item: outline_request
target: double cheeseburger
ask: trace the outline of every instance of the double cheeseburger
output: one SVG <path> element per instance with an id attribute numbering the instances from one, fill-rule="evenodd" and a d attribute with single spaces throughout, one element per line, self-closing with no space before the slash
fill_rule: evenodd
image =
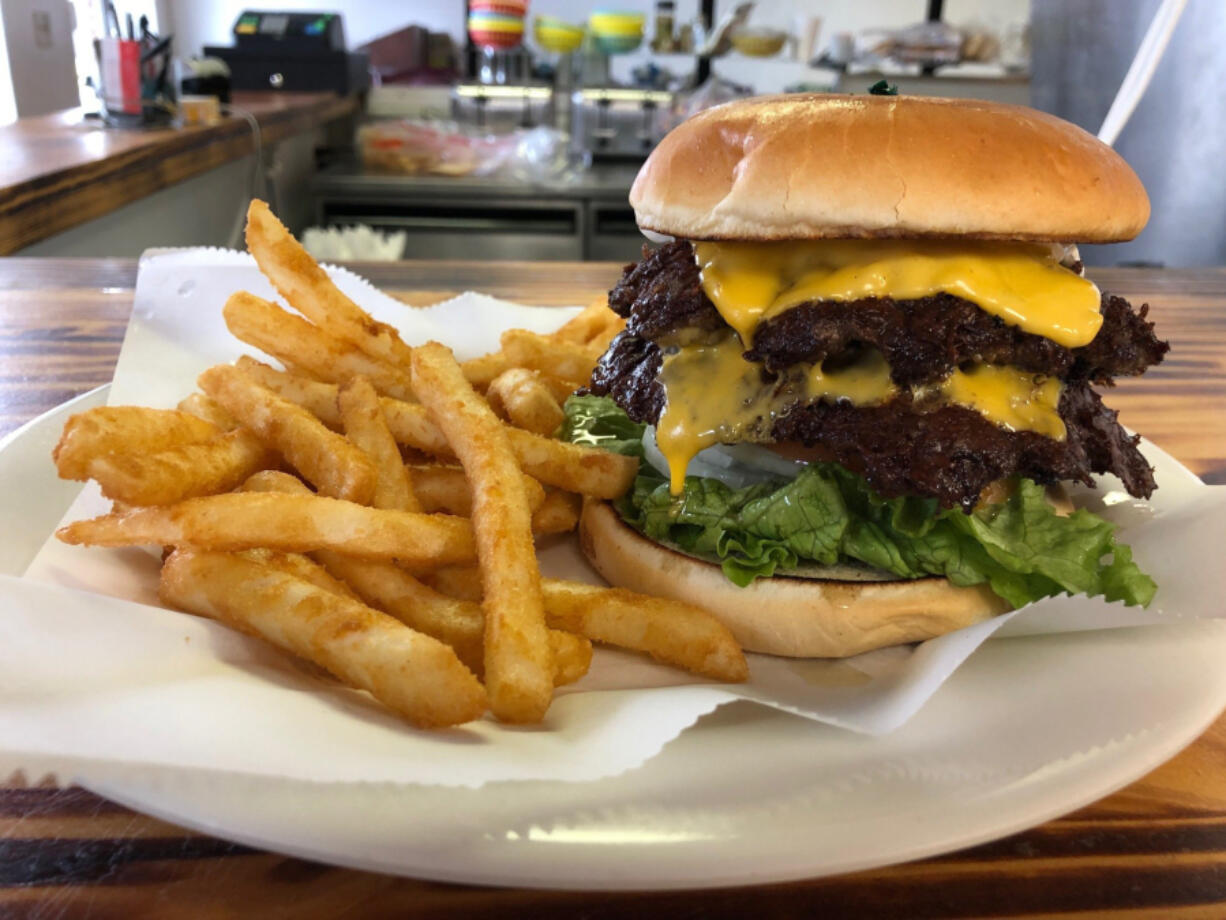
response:
<path id="1" fill-rule="evenodd" d="M 588 503 L 581 524 L 582 547 L 610 583 L 697 603 L 723 619 L 748 649 L 788 656 L 829 657 L 930 638 L 1049 595 L 1068 592 L 1145 605 L 1156 590 L 1104 518 L 1071 507 L 1059 484 L 1111 473 L 1131 496 L 1148 497 L 1155 488 L 1152 468 L 1093 388 L 1142 373 L 1168 351 L 1140 310 L 1085 279 L 1075 244 L 1128 240 L 1148 220 L 1149 201 L 1136 175 L 1116 153 L 1077 127 L 1034 110 L 979 101 L 879 96 L 791 95 L 748 99 L 704 111 L 670 133 L 645 162 L 629 195 L 640 227 L 662 243 L 625 270 L 608 303 L 627 323 L 598 363 L 585 394 L 569 400 L 563 436 L 643 457 L 633 490 L 614 503 Z"/>

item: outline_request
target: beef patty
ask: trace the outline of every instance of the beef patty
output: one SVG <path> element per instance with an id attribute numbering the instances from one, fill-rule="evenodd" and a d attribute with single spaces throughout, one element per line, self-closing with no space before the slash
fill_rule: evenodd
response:
<path id="1" fill-rule="evenodd" d="M 874 346 L 883 353 L 895 382 L 902 387 L 941 380 L 954 368 L 974 363 L 1008 365 L 1046 376 L 1108 384 L 1114 377 L 1137 375 L 1162 360 L 1169 346 L 1155 337 L 1146 304 L 1138 312 L 1120 296 L 1102 295 L 1103 325 L 1090 344 L 1072 349 L 1011 326 L 968 301 L 947 293 L 913 300 L 874 298 L 850 302 L 812 302 L 801 304 L 763 322 L 756 331 L 748 358 L 775 372 L 799 363 L 813 364 L 838 355 L 851 347 Z M 627 330 L 643 340 L 669 345 L 690 335 L 722 331 L 727 325 L 702 289 L 692 244 L 679 240 L 644 254 L 643 260 L 628 267 L 608 298 L 611 308 L 627 319 Z"/>
<path id="2" fill-rule="evenodd" d="M 915 401 L 907 390 L 881 406 L 857 407 L 844 403 L 798 402 L 785 408 L 770 430 L 774 440 L 820 447 L 844 466 L 862 475 L 877 492 L 886 497 L 913 495 L 936 498 L 944 507 L 959 505 L 970 511 L 987 485 L 1011 475 L 1021 475 L 1045 484 L 1067 479 L 1092 484 L 1091 473 L 1114 473 L 1133 496 L 1149 497 L 1155 486 L 1151 469 L 1137 448 L 1138 438 L 1128 435 L 1085 380 L 1067 381 L 1057 409 L 1066 426 L 1066 437 L 1060 441 L 1029 431 L 1010 431 L 993 424 L 977 412 L 968 408 Z M 664 389 L 658 380 L 663 358 L 660 346 L 626 331 L 616 337 L 592 374 L 590 392 L 612 397 L 636 422 L 657 423 L 665 404 Z"/>

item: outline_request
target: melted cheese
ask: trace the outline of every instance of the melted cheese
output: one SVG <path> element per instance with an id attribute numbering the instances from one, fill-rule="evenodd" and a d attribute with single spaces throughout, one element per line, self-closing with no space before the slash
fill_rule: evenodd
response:
<path id="1" fill-rule="evenodd" d="M 665 390 L 665 406 L 656 430 L 657 444 L 669 467 L 671 493 L 680 495 L 690 461 L 700 451 L 718 443 L 769 442 L 772 425 L 782 412 L 799 401 L 844 401 L 857 406 L 880 405 L 899 393 L 883 357 L 875 350 L 867 350 L 854 363 L 836 368 L 813 367 L 802 375 L 785 376 L 773 383 L 763 383 L 760 366 L 743 359 L 740 339 L 730 335 L 714 344 L 685 346 L 665 356 L 659 379 Z M 1040 378 L 1013 368 L 984 365 L 965 371 L 955 371 L 944 381 L 916 393 L 917 398 L 934 406 L 954 404 L 974 409 L 994 423 L 1010 430 L 1031 430 L 1059 440 L 1065 437 L 1065 427 L 1056 410 L 1062 388 L 1058 380 Z"/>
<path id="2" fill-rule="evenodd" d="M 920 298 L 944 292 L 964 298 L 1011 325 L 1072 348 L 1090 343 L 1101 325 L 1100 294 L 1095 285 L 1059 264 L 1057 253 L 1046 245 L 973 241 L 917 240 L 815 240 L 811 241 L 695 243 L 702 285 L 722 316 L 748 346 L 760 322 L 802 302 L 817 300 L 848 301 L 872 297 Z"/>
<path id="3" fill-rule="evenodd" d="M 828 368 L 824 365 L 817 365 L 809 370 L 806 381 L 806 395 L 812 400 L 843 401 L 858 406 L 877 405 L 887 401 L 897 394 L 898 388 L 891 379 L 889 368 L 882 354 L 875 349 L 866 351 L 855 363 L 835 369 Z"/>
<path id="4" fill-rule="evenodd" d="M 1010 430 L 1030 430 L 1057 440 L 1064 440 L 1067 428 L 1058 413 L 1061 385 L 1057 379 L 1044 378 L 1010 367 L 980 365 L 965 371 L 955 370 L 940 386 L 939 390 L 944 402 L 972 408 L 997 425 Z"/>
<path id="5" fill-rule="evenodd" d="M 782 402 L 776 388 L 763 384 L 760 366 L 742 359 L 743 346 L 735 337 L 730 335 L 716 344 L 687 346 L 664 358 L 659 379 L 665 389 L 666 403 L 656 429 L 657 443 L 669 466 L 671 492 L 680 495 L 689 462 L 699 451 L 715 444 L 769 439 L 770 424 Z"/>

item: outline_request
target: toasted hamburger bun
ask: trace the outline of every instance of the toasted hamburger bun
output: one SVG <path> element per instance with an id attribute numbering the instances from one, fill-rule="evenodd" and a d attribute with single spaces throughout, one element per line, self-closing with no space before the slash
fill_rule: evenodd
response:
<path id="1" fill-rule="evenodd" d="M 761 579 L 742 589 L 727 579 L 719 566 L 676 551 L 645 538 L 623 522 L 609 503 L 587 499 L 578 528 L 583 552 L 601 576 L 614 585 L 644 593 L 684 601 L 706 609 L 728 626 L 745 650 L 790 657 L 817 658 L 843 658 L 882 647 L 926 640 L 993 617 L 1011 608 L 985 585 L 959 588 L 940 576 L 910 580 L 848 580 L 845 566 L 831 572 L 839 578 L 777 576 Z"/>
<path id="2" fill-rule="evenodd" d="M 770 240 L 845 237 L 948 236 L 993 239 L 1102 243 L 1133 239 L 1149 219 L 1149 200 L 1139 179 L 1120 155 L 1077 126 L 1033 109 L 978 100 L 901 96 L 797 94 L 743 99 L 701 112 L 676 128 L 655 148 L 638 175 L 629 196 L 640 228 L 691 240 Z"/>

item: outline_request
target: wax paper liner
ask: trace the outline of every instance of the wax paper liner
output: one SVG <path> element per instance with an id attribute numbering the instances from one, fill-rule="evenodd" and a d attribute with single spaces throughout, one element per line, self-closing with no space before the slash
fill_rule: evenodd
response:
<path id="1" fill-rule="evenodd" d="M 126 763 L 330 782 L 389 782 L 473 786 L 505 780 L 587 781 L 615 775 L 644 762 L 700 717 L 727 702 L 746 699 L 802 717 L 872 735 L 904 725 L 968 656 L 993 635 L 1108 629 L 1219 615 L 1226 577 L 1213 557 L 1223 535 L 1226 490 L 1206 487 L 1171 458 L 1147 443 L 1161 488 L 1151 503 L 1132 502 L 1109 477 L 1078 499 L 1121 524 L 1124 537 L 1162 588 L 1148 612 L 1085 598 L 1055 598 L 911 648 L 886 649 L 841 662 L 791 660 L 752 655 L 749 684 L 714 686 L 628 654 L 600 650 L 586 679 L 559 692 L 544 726 L 513 729 L 488 720 L 438 734 L 406 728 L 361 694 L 339 688 L 262 643 L 230 633 L 214 623 L 154 608 L 157 558 L 144 550 L 89 550 L 48 540 L 22 580 L 0 582 L 9 609 L 0 651 L 0 739 L 19 759 L 0 759 L 0 764 Z M 242 288 L 270 298 L 274 295 L 247 255 L 213 250 L 156 253 L 142 260 L 135 306 L 108 401 L 171 406 L 192 389 L 199 370 L 248 350 L 226 332 L 219 312 L 227 294 Z M 553 329 L 575 311 L 525 307 L 470 293 L 428 309 L 409 309 L 347 271 L 331 269 L 339 285 L 378 319 L 396 324 L 409 343 L 438 339 L 464 358 L 491 351 L 505 328 Z M 541 552 L 545 573 L 599 582 L 571 541 L 565 539 Z M 108 505 L 88 486 L 65 516 L 70 520 L 103 512 Z"/>

